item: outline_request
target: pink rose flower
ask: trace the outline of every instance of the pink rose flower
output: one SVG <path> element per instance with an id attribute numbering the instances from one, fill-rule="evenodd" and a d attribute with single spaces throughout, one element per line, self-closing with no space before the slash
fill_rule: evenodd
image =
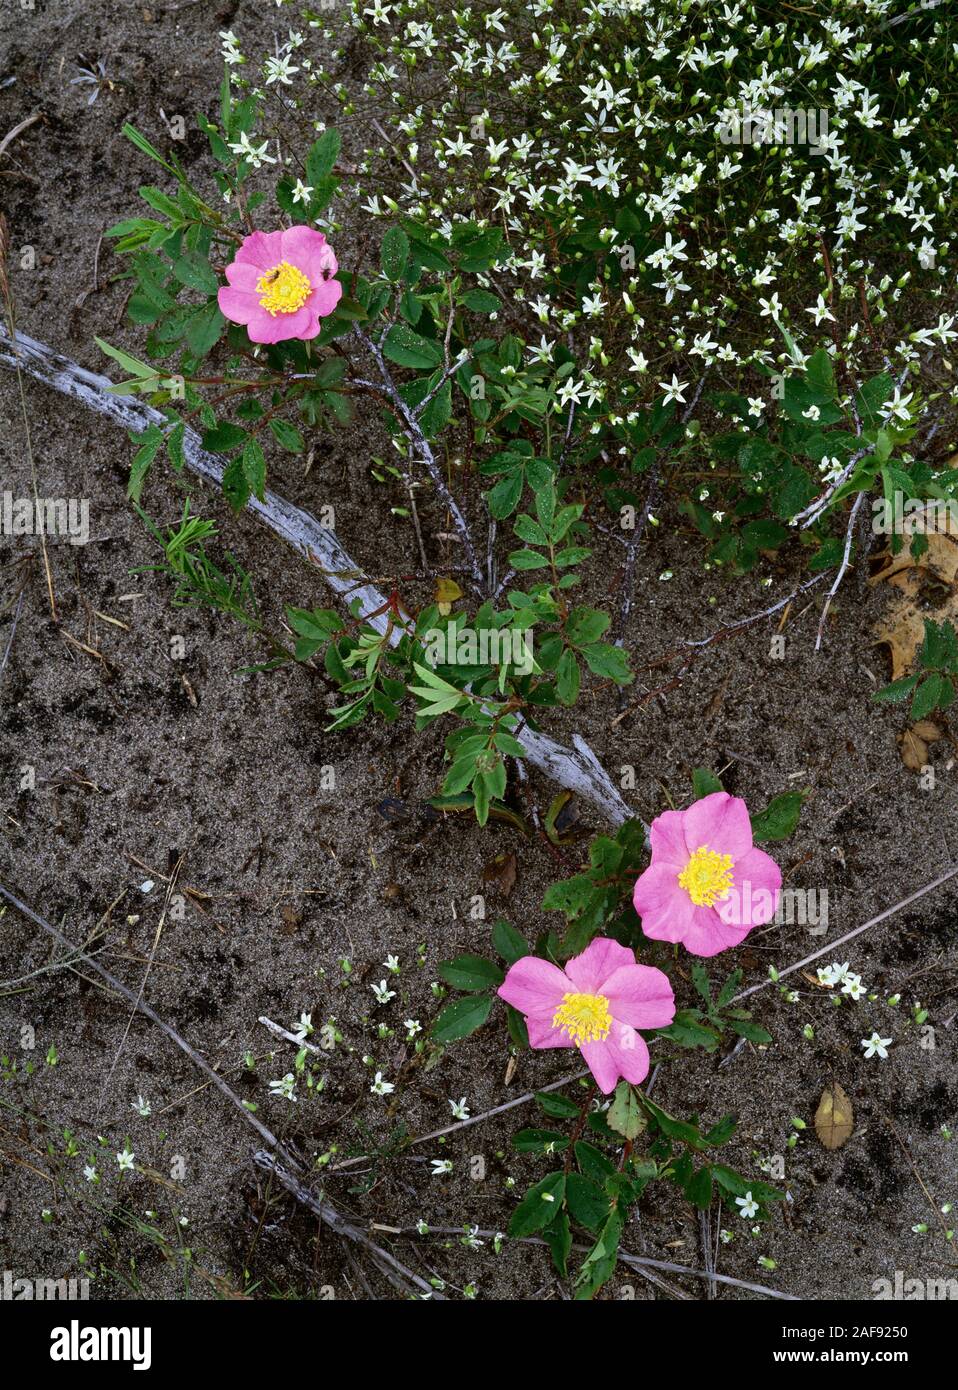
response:
<path id="1" fill-rule="evenodd" d="M 540 957 L 527 956 L 512 965 L 497 993 L 526 1016 L 530 1046 L 537 1049 L 577 1047 L 603 1093 L 610 1094 L 621 1077 L 638 1085 L 649 1072 L 648 1046 L 635 1028 L 653 1029 L 669 1025 L 674 1016 L 674 995 L 667 976 L 658 969 L 637 964 L 633 951 L 608 938 L 595 938 L 582 953 L 568 962 L 564 970 Z"/>
<path id="2" fill-rule="evenodd" d="M 229 284 L 218 290 L 218 304 L 225 317 L 246 327 L 252 342 L 271 344 L 294 338 L 313 339 L 320 331 L 320 320 L 333 311 L 343 292 L 341 283 L 334 278 L 339 264 L 324 235 L 308 226 L 299 225 L 269 233 L 257 231 L 246 237 L 232 262 L 225 269 Z"/>
<path id="3" fill-rule="evenodd" d="M 707 958 L 740 943 L 753 928 L 771 921 L 776 912 L 782 877 L 778 864 L 754 845 L 749 814 L 745 802 L 722 791 L 705 796 L 683 811 L 667 811 L 654 820 L 650 829 L 652 862 L 635 884 L 633 901 L 646 937 L 681 943 L 693 954 Z"/>

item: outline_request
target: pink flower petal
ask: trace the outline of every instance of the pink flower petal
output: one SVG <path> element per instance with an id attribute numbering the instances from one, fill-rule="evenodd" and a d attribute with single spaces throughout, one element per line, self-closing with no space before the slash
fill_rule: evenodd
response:
<path id="1" fill-rule="evenodd" d="M 338 267 L 336 258 L 324 235 L 309 226 L 297 225 L 282 232 L 282 257 L 295 265 L 314 282 L 321 278 L 324 269 L 334 275 Z"/>
<path id="2" fill-rule="evenodd" d="M 230 285 L 238 290 L 259 294 L 256 288 L 258 281 L 264 273 L 263 269 L 249 261 L 234 260 L 226 268 L 226 277 Z"/>
<path id="3" fill-rule="evenodd" d="M 219 308 L 226 318 L 236 323 L 245 325 L 262 312 L 257 296 L 230 286 L 222 286 L 218 291 L 217 297 Z"/>
<path id="4" fill-rule="evenodd" d="M 283 231 L 277 231 L 270 233 L 256 231 L 245 238 L 235 257 L 235 261 L 251 263 L 263 270 L 270 269 L 282 260 L 282 245 Z"/>
<path id="5" fill-rule="evenodd" d="M 336 306 L 343 294 L 343 287 L 341 281 L 334 279 L 320 280 L 316 283 L 307 303 L 319 317 L 324 317 L 330 314 Z"/>
<path id="6" fill-rule="evenodd" d="M 708 958 L 737 945 L 747 936 L 751 926 L 725 925 L 715 909 L 704 907 L 695 907 L 692 923 L 682 937 L 682 944 L 690 953 L 704 958 Z"/>
<path id="7" fill-rule="evenodd" d="M 569 1048 L 574 1047 L 574 1043 L 567 1033 L 560 1029 L 553 1026 L 550 1015 L 541 1018 L 531 1017 L 526 1020 L 530 1046 L 534 1049 Z"/>
<path id="8" fill-rule="evenodd" d="M 631 1025 L 636 1028 L 651 1029 L 668 1026 L 673 1020 L 675 1012 L 674 994 L 667 976 L 659 969 L 638 964 L 621 966 L 604 981 L 601 992 L 608 999 L 610 1011 L 615 1021 Z"/>
<path id="9" fill-rule="evenodd" d="M 782 880 L 781 868 L 767 853 L 754 847 L 736 861 L 733 889 L 728 898 L 716 905 L 716 909 L 725 925 L 743 926 L 749 929 L 772 921 L 776 911 Z"/>
<path id="10" fill-rule="evenodd" d="M 309 340 L 315 338 L 320 332 L 322 328 L 322 323 L 313 306 L 311 300 L 308 300 L 304 307 L 309 315 L 309 323 L 306 329 L 299 332 L 296 336 L 302 340 Z"/>
<path id="11" fill-rule="evenodd" d="M 552 963 L 534 956 L 526 956 L 511 966 L 502 985 L 498 989 L 497 994 L 530 1018 L 547 1018 L 550 1022 L 561 1004 L 566 993 L 575 992 L 567 975 Z"/>
<path id="12" fill-rule="evenodd" d="M 689 896 L 679 883 L 675 867 L 653 863 L 639 878 L 633 891 L 633 904 L 641 919 L 642 931 L 647 937 L 675 942 L 682 940 L 691 923 L 695 908 Z"/>
<path id="13" fill-rule="evenodd" d="M 701 798 L 684 812 L 684 834 L 689 855 L 703 845 L 718 853 L 731 855 L 734 861 L 752 849 L 752 832 L 749 814 L 745 801 L 723 792 L 716 792 Z"/>
<path id="14" fill-rule="evenodd" d="M 585 950 L 566 964 L 565 973 L 580 993 L 603 994 L 602 982 L 621 966 L 635 963 L 634 952 L 609 938 L 596 937 Z"/>
<path id="15" fill-rule="evenodd" d="M 305 305 L 292 313 L 279 313 L 274 316 L 260 306 L 259 311 L 247 324 L 248 334 L 252 342 L 272 344 L 294 338 L 310 336 L 307 331 L 315 320 L 309 308 Z"/>
<path id="16" fill-rule="evenodd" d="M 609 1095 L 613 1092 L 619 1079 L 623 1078 L 636 1085 L 646 1078 L 649 1068 L 649 1055 L 646 1043 L 637 1032 L 626 1024 L 613 1022 L 609 1035 L 604 1041 L 583 1044 L 581 1054 L 602 1092 Z"/>
<path id="17" fill-rule="evenodd" d="M 620 1075 L 614 1052 L 607 1041 L 585 1043 L 580 1050 L 583 1058 L 599 1088 L 605 1094 L 609 1094 L 614 1090 Z"/>
<path id="18" fill-rule="evenodd" d="M 669 810 L 661 814 L 652 821 L 650 828 L 650 842 L 653 862 L 676 866 L 676 874 L 685 869 L 689 856 L 684 831 L 685 813 Z"/>

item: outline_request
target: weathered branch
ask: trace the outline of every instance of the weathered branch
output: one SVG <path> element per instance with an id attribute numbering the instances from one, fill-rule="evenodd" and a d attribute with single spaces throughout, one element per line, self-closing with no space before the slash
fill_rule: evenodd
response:
<path id="1" fill-rule="evenodd" d="M 387 630 L 386 598 L 366 577 L 331 530 L 323 526 L 312 516 L 267 488 L 263 502 L 251 497 L 246 507 L 265 525 L 313 563 L 330 587 L 348 603 L 359 598 L 360 614 L 377 614 L 365 620 L 381 634 Z M 130 431 L 142 432 L 151 424 L 165 427 L 169 423 L 161 411 L 134 397 L 109 394 L 110 379 L 81 368 L 78 364 L 22 333 L 17 335 L 16 352 L 7 333 L 0 326 L 0 365 L 15 368 L 18 358 L 23 371 Z M 525 727 L 517 735 L 530 762 L 564 787 L 593 803 L 614 826 L 621 824 L 635 815 L 583 739 L 576 734 L 571 749 Z M 187 427 L 182 447 L 187 468 L 205 480 L 220 486 L 225 467 L 217 457 L 203 450 L 197 432 Z M 397 644 L 402 635 L 393 628 L 392 641 Z"/>

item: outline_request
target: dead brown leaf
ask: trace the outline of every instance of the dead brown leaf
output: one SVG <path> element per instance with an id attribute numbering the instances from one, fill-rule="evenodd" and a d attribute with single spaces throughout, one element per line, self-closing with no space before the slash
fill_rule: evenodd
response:
<path id="1" fill-rule="evenodd" d="M 869 579 L 870 584 L 887 583 L 896 591 L 886 613 L 875 628 L 876 645 L 888 645 L 891 661 L 891 679 L 896 680 L 910 672 L 923 637 L 925 618 L 958 623 L 958 536 L 945 529 L 948 521 L 939 521 L 934 512 L 930 510 L 904 520 L 904 546 L 897 556 L 887 550 L 879 556 L 879 567 Z M 916 558 L 910 554 L 911 537 L 920 524 L 928 543 L 926 553 Z"/>
<path id="2" fill-rule="evenodd" d="M 900 755 L 905 766 L 913 771 L 919 771 L 928 764 L 928 750 L 930 745 L 942 737 L 942 731 L 931 720 L 921 720 L 898 736 Z"/>
<path id="3" fill-rule="evenodd" d="M 483 883 L 506 899 L 510 896 L 516 882 L 517 862 L 514 852 L 497 856 L 485 865 L 482 873 Z"/>
<path id="4" fill-rule="evenodd" d="M 832 1081 L 825 1087 L 815 1117 L 815 1130 L 821 1142 L 826 1149 L 833 1150 L 842 1146 L 852 1134 L 854 1126 L 854 1115 L 852 1103 L 840 1083 Z"/>

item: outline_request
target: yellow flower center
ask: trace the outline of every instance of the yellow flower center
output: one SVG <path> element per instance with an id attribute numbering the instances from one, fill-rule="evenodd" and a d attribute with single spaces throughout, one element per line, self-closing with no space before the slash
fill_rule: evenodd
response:
<path id="1" fill-rule="evenodd" d="M 257 280 L 256 289 L 260 294 L 260 304 L 272 315 L 293 313 L 302 307 L 312 290 L 311 282 L 297 267 L 284 260 L 268 270 Z"/>
<path id="2" fill-rule="evenodd" d="M 678 877 L 678 882 L 686 891 L 696 906 L 713 907 L 716 902 L 727 898 L 733 883 L 733 861 L 731 855 L 719 853 L 701 845 L 692 854 L 686 867 Z"/>
<path id="3" fill-rule="evenodd" d="M 553 1026 L 559 1028 L 570 1037 L 577 1048 L 586 1043 L 604 1040 L 608 1035 L 612 1021 L 608 999 L 601 995 L 582 993 L 566 993 L 553 1019 Z"/>

